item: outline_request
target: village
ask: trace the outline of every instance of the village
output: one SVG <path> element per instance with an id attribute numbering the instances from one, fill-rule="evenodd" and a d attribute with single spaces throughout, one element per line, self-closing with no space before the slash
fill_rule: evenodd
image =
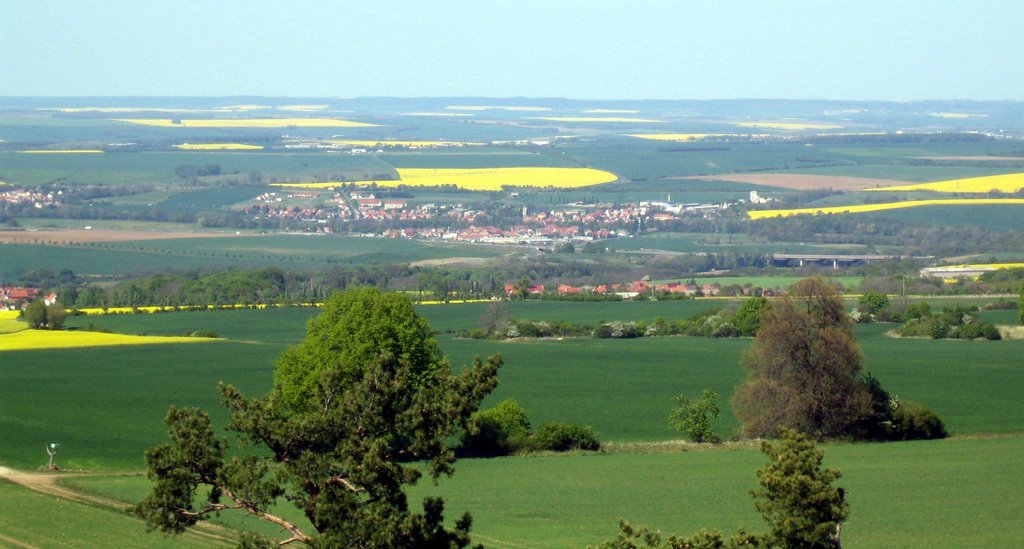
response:
<path id="1" fill-rule="evenodd" d="M 484 205 L 469 206 L 463 203 L 416 203 L 405 198 L 387 198 L 369 190 L 336 190 L 330 195 L 315 191 L 266 192 L 256 197 L 256 204 L 245 206 L 243 210 L 253 221 L 288 220 L 314 224 L 313 232 L 329 233 L 344 229 L 344 224 L 359 221 L 376 223 L 377 230 L 369 234 L 394 238 L 421 238 L 480 243 L 552 246 L 560 242 L 584 243 L 630 235 L 650 224 L 669 223 L 687 218 L 714 218 L 745 200 L 712 204 L 671 202 L 671 197 L 664 201 L 643 201 L 621 204 L 606 202 L 585 203 L 580 201 L 544 209 L 532 209 L 524 204 L 517 216 L 502 216 L 492 207 Z M 768 200 L 752 190 L 749 196 L 749 203 L 763 203 Z M 298 201 L 316 202 L 320 205 L 294 205 Z"/>

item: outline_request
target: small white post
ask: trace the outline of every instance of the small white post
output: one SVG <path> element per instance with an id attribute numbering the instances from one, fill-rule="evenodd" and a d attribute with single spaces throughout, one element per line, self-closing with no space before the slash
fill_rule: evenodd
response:
<path id="1" fill-rule="evenodd" d="M 54 462 L 54 458 L 56 454 L 57 448 L 60 445 L 57 443 L 51 443 L 46 447 L 46 451 L 49 456 L 48 470 L 57 470 L 58 468 Z"/>

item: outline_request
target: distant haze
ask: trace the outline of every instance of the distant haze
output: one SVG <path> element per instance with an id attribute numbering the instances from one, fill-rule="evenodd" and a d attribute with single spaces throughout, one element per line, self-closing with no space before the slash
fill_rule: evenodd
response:
<path id="1" fill-rule="evenodd" d="M 729 1 L 644 0 L 640 1 L 401 1 L 211 2 L 38 0 L 6 3 L 0 23 L 0 96 L 217 96 L 240 95 L 344 97 L 361 96 L 514 96 L 618 99 L 810 98 L 867 100 L 974 99 L 1024 100 L 1024 42 L 1020 36 L 1023 1 Z"/>

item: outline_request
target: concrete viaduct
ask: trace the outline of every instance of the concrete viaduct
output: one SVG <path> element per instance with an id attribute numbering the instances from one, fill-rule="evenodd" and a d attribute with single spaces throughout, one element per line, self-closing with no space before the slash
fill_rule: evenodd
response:
<path id="1" fill-rule="evenodd" d="M 896 255 L 846 255 L 824 254 L 781 254 L 777 253 L 772 255 L 771 261 L 773 265 L 780 266 L 784 266 L 797 261 L 801 267 L 808 263 L 827 264 L 831 263 L 833 268 L 837 268 L 841 265 L 845 265 L 875 261 L 897 260 L 902 258 L 902 256 Z"/>

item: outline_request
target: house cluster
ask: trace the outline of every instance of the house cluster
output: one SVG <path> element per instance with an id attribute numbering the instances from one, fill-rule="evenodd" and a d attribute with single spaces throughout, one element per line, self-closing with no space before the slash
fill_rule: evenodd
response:
<path id="1" fill-rule="evenodd" d="M 61 204 L 60 199 L 63 191 L 45 193 L 22 189 L 13 189 L 0 192 L 0 202 L 15 205 L 30 205 L 35 208 L 40 209 L 51 207 L 56 207 Z"/>
<path id="2" fill-rule="evenodd" d="M 531 210 L 526 206 L 522 206 L 522 213 L 511 218 L 511 224 L 507 213 L 459 204 L 411 204 L 406 199 L 379 197 L 370 189 L 347 191 L 333 191 L 325 204 L 323 191 L 268 192 L 257 196 L 258 203 L 245 209 L 254 219 L 281 218 L 317 223 L 322 226 L 330 220 L 360 220 L 387 221 L 389 226 L 377 234 L 394 238 L 424 238 L 483 243 L 551 246 L 560 242 L 585 242 L 631 234 L 637 228 L 653 222 L 669 222 L 692 216 L 713 217 L 733 204 L 682 204 L 665 201 L 644 201 L 624 204 L 576 202 L 554 208 Z M 310 206 L 307 199 L 317 199 L 318 206 Z M 413 227 L 416 225 L 434 225 L 434 227 Z M 444 228 L 445 220 L 450 220 L 450 225 Z M 440 222 L 423 223 L 432 219 Z"/>
<path id="3" fill-rule="evenodd" d="M 13 310 L 19 310 L 24 308 L 27 304 L 40 298 L 40 292 L 39 288 L 14 286 L 0 286 L 0 309 Z M 51 293 L 42 297 L 44 303 L 48 306 L 57 301 L 57 293 Z"/>
<path id="4" fill-rule="evenodd" d="M 321 207 L 307 207 L 259 204 L 248 207 L 245 211 L 256 219 L 282 219 L 297 220 L 324 224 L 334 219 L 342 219 L 347 211 L 337 208 Z"/>
<path id="5" fill-rule="evenodd" d="M 617 295 L 625 299 L 657 293 L 668 294 L 684 294 L 691 297 L 720 295 L 721 290 L 719 284 L 711 284 L 679 283 L 673 282 L 656 284 L 643 280 L 638 280 L 623 284 L 605 284 L 594 286 L 574 286 L 567 284 L 561 284 L 557 286 L 554 293 L 561 295 L 577 295 L 586 294 L 609 295 Z M 545 286 L 541 283 L 525 289 L 529 295 L 538 295 L 545 292 Z M 507 296 L 512 296 L 520 293 L 520 288 L 513 284 L 504 284 L 504 291 Z"/>

